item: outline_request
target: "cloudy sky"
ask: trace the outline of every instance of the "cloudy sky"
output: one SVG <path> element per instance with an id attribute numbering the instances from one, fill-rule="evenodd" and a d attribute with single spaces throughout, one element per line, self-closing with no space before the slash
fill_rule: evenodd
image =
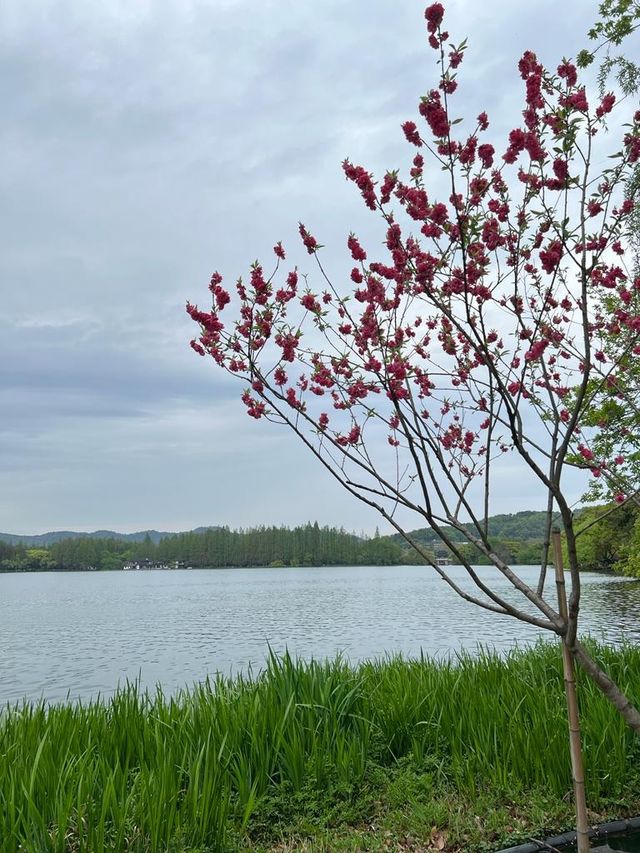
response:
<path id="1" fill-rule="evenodd" d="M 425 47 L 423 3 L 403 0 L 4 0 L 0 9 L 1 168 L 0 257 L 0 531 L 32 534 L 54 529 L 187 529 L 203 524 L 322 523 L 372 531 L 378 520 L 341 491 L 284 431 L 246 417 L 237 388 L 187 347 L 195 328 L 183 311 L 186 299 L 206 304 L 208 278 L 215 268 L 232 280 L 256 258 L 267 258 L 279 238 L 296 258 L 298 220 L 306 222 L 338 264 L 346 258 L 345 237 L 354 228 L 365 241 L 373 223 L 352 185 L 346 185 L 339 164 L 346 155 L 379 173 L 406 165 L 412 155 L 398 126 L 415 115 L 419 95 L 434 85 L 434 53 Z M 595 17 L 595 1 L 456 0 L 447 4 L 447 23 L 453 40 L 471 39 L 456 101 L 461 115 L 488 109 L 496 135 L 518 123 L 521 82 L 513 70 L 524 48 L 533 48 L 550 64 L 586 45 L 585 33 Z M 505 490 L 502 511 L 541 507 L 542 499 L 534 490 Z"/>

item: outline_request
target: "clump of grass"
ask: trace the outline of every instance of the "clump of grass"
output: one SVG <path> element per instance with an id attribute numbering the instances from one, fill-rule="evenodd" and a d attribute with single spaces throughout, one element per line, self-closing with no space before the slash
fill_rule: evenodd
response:
<path id="1" fill-rule="evenodd" d="M 43 703 L 9 706 L 0 717 L 0 851 L 19 851 L 221 851 L 246 848 L 267 849 L 281 837 L 319 833 L 338 827 L 330 842 L 334 849 L 357 849 L 339 846 L 340 827 L 353 827 L 360 849 L 368 849 L 362 837 L 377 837 L 371 814 L 393 814 L 399 789 L 413 802 L 413 823 L 427 834 L 433 821 L 447 824 L 451 838 L 467 838 L 459 849 L 469 849 L 497 833 L 494 824 L 484 832 L 460 819 L 461 812 L 475 813 L 490 791 L 494 805 L 521 802 L 512 832 L 523 831 L 530 792 L 544 792 L 544 801 L 562 802 L 571 786 L 560 656 L 556 646 L 542 645 L 502 657 L 487 651 L 446 662 L 392 658 L 351 668 L 344 661 L 306 662 L 271 655 L 266 670 L 256 677 L 218 678 L 172 697 L 143 693 L 130 684 L 107 702 L 47 706 Z M 630 779 L 637 779 L 640 748 L 612 708 L 584 678 L 580 690 L 590 806 L 606 810 L 628 801 Z M 635 700 L 640 700 L 640 648 L 597 649 L 596 653 Z"/>

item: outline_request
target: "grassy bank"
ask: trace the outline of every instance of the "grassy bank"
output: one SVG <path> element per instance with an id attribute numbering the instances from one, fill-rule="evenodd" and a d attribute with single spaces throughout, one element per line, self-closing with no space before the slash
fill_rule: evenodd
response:
<path id="1" fill-rule="evenodd" d="M 254 679 L 219 680 L 172 698 L 139 695 L 132 687 L 105 704 L 17 707 L 0 716 L 0 819 L 2 851 L 71 851 L 376 850 L 494 850 L 504 843 L 571 826 L 570 779 L 559 650 L 543 645 L 503 660 L 488 654 L 443 665 L 428 661 L 388 660 L 351 669 L 340 661 L 325 664 L 273 659 L 267 671 Z M 590 808 L 594 819 L 640 811 L 640 746 L 608 705 L 583 678 L 580 683 Z M 598 649 L 598 656 L 635 699 L 640 702 L 640 648 Z"/>

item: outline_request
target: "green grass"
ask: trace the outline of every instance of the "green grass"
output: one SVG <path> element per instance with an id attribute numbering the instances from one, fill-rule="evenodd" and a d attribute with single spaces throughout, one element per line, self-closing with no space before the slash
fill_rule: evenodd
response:
<path id="1" fill-rule="evenodd" d="M 111 701 L 80 705 L 26 705 L 7 708 L 0 716 L 0 852 L 128 851 L 425 850 L 446 842 L 446 850 L 495 850 L 499 845 L 571 826 L 570 773 L 559 648 L 541 646 L 501 658 L 489 653 L 445 663 L 391 659 L 351 668 L 342 661 L 319 663 L 272 657 L 266 671 L 255 678 L 221 679 L 173 697 L 140 694 L 134 685 L 121 690 Z M 594 819 L 640 812 L 640 744 L 589 682 L 579 679 L 589 803 Z M 636 702 L 640 701 L 640 648 L 628 647 L 618 651 L 600 647 L 595 653 Z"/>

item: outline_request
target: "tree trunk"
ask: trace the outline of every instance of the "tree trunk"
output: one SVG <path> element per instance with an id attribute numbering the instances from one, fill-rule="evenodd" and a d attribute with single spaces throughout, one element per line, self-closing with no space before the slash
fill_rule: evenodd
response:
<path id="1" fill-rule="evenodd" d="M 604 695 L 613 705 L 633 731 L 640 736 L 640 713 L 630 700 L 607 674 L 593 659 L 586 651 L 580 642 L 576 641 L 571 650 L 575 658 L 583 669 L 595 683 Z"/>
<path id="2" fill-rule="evenodd" d="M 577 853 L 590 853 L 589 828 L 585 791 L 585 786 L 575 674 L 575 664 L 573 654 L 562 637 L 562 652 L 564 679 L 568 716 L 570 750 L 576 815 L 577 843 Z M 560 531 L 555 529 L 552 535 L 553 539 L 556 582 L 559 611 L 566 624 L 568 618 L 567 600 L 562 558 Z"/>

